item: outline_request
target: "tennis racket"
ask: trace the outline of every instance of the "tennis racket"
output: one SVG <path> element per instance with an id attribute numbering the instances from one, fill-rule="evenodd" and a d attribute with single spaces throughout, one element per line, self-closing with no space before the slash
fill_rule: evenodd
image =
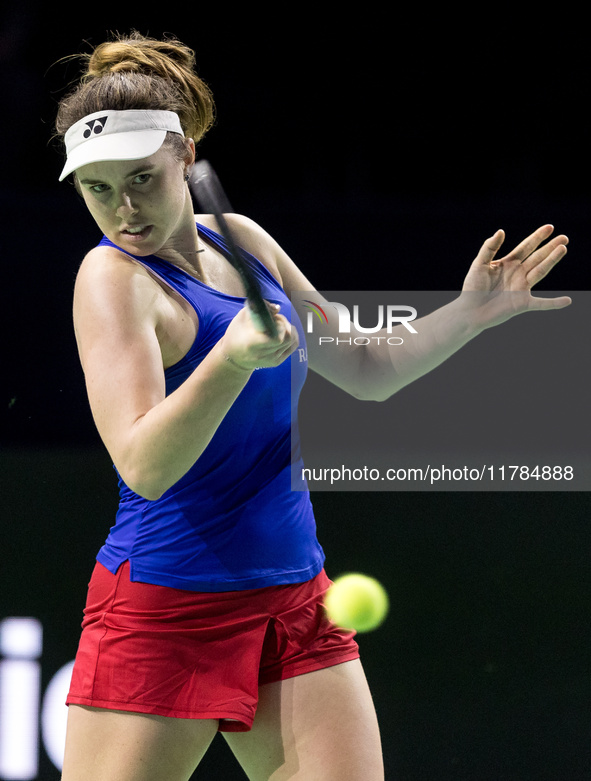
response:
<path id="1" fill-rule="evenodd" d="M 244 257 L 234 238 L 224 215 L 234 212 L 222 187 L 218 177 L 210 163 L 205 160 L 199 160 L 194 165 L 189 177 L 189 184 L 191 192 L 203 212 L 211 214 L 215 217 L 219 230 L 225 241 L 229 252 L 229 260 L 241 276 L 244 285 L 252 319 L 258 330 L 266 333 L 271 337 L 277 337 L 277 326 L 264 300 L 259 283 L 247 261 Z"/>

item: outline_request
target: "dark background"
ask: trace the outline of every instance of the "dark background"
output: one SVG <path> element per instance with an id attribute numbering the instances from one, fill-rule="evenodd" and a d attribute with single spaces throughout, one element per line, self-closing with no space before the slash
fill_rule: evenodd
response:
<path id="1" fill-rule="evenodd" d="M 77 73 L 75 65 L 57 60 L 102 41 L 109 30 L 173 33 L 196 50 L 199 69 L 216 97 L 218 122 L 199 150 L 215 164 L 236 208 L 258 221 L 281 242 L 319 290 L 457 290 L 482 241 L 501 226 L 511 247 L 540 225 L 550 221 L 571 238 L 570 253 L 540 289 L 588 290 L 589 236 L 589 54 L 581 31 L 583 20 L 560 11 L 518 21 L 494 7 L 465 12 L 400 9 L 371 3 L 352 8 L 294 5 L 261 12 L 251 8 L 103 11 L 101 6 L 79 7 L 75 14 L 46 3 L 4 3 L 0 13 L 1 253 L 3 268 L 3 351 L 0 615 L 35 615 L 46 625 L 43 675 L 50 675 L 75 654 L 86 585 L 96 552 L 112 522 L 116 490 L 112 469 L 97 439 L 88 409 L 71 326 L 71 295 L 78 262 L 100 237 L 70 184 L 56 182 L 63 161 L 51 141 L 56 102 Z M 393 606 L 387 625 L 360 640 L 381 723 L 388 779 L 591 779 L 588 630 L 591 593 L 588 565 L 591 546 L 588 494 L 314 493 L 320 538 L 328 553 L 329 575 L 354 568 L 379 576 L 391 593 Z M 215 744 L 195 778 L 243 778 L 221 740 Z M 586 361 L 586 333 L 563 347 Z M 58 776 L 45 759 L 43 780 Z M 539 328 L 552 328 L 550 313 Z"/>

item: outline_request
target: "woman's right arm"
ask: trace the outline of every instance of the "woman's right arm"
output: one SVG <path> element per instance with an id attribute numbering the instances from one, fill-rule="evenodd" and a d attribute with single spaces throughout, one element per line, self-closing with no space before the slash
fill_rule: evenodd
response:
<path id="1" fill-rule="evenodd" d="M 74 326 L 92 414 L 99 433 L 121 477 L 133 491 L 148 499 L 157 499 L 186 473 L 199 457 L 257 366 L 276 366 L 293 351 L 290 326 L 283 316 L 275 315 L 280 334 L 275 341 L 255 330 L 247 310 L 242 310 L 230 324 L 224 336 L 180 387 L 166 397 L 161 345 L 158 336 L 161 288 L 138 264 L 104 248 L 99 248 L 90 252 L 83 262 L 77 277 L 74 298 Z"/>

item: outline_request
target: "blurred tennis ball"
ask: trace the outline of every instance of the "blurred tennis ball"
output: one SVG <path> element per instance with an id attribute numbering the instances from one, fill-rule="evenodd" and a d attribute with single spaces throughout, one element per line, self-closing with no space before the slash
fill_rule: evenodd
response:
<path id="1" fill-rule="evenodd" d="M 345 629 L 350 629 L 361 633 L 372 631 L 380 626 L 386 618 L 389 608 L 389 599 L 386 590 L 378 580 L 361 573 L 348 573 L 337 578 L 327 591 L 324 603 L 328 617 L 337 625 Z"/>

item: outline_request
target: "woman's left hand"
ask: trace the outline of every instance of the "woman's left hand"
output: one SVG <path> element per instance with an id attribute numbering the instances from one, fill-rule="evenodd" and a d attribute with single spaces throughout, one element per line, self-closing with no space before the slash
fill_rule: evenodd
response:
<path id="1" fill-rule="evenodd" d="M 534 232 L 503 258 L 495 258 L 506 237 L 501 229 L 484 242 L 465 279 L 460 299 L 469 311 L 475 327 L 483 329 L 499 324 L 522 312 L 565 308 L 571 303 L 570 297 L 539 298 L 531 295 L 531 289 L 544 278 L 567 252 L 568 237 L 560 235 L 547 242 L 554 230 L 553 225 L 544 225 Z"/>

